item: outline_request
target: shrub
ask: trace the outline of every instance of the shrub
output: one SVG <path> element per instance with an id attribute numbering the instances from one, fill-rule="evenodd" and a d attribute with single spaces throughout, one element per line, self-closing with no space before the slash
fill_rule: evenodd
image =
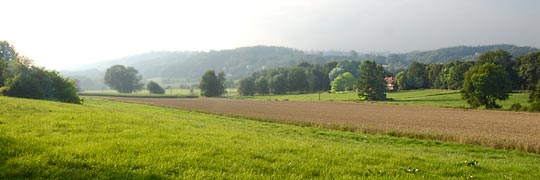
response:
<path id="1" fill-rule="evenodd" d="M 17 97 L 37 99 L 44 99 L 79 104 L 80 100 L 78 95 L 78 91 L 73 80 L 62 78 L 56 71 L 47 71 L 41 68 L 34 68 L 28 69 L 13 77 L 8 79 L 5 86 L 0 91 L 4 95 L 13 97 Z"/>
<path id="2" fill-rule="evenodd" d="M 540 102 L 533 102 L 535 103 L 531 103 L 531 105 L 529 111 L 534 112 L 540 112 Z"/>
<path id="3" fill-rule="evenodd" d="M 524 107 L 519 103 L 515 103 L 511 105 L 510 110 L 515 111 L 519 111 Z"/>
<path id="4" fill-rule="evenodd" d="M 157 83 L 153 81 L 149 81 L 147 84 L 147 88 L 150 93 L 153 94 L 164 94 L 165 92 L 165 90 Z"/>

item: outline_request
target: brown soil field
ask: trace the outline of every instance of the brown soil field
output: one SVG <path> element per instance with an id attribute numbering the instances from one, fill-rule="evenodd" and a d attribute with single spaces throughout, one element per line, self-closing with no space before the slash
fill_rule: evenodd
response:
<path id="1" fill-rule="evenodd" d="M 346 102 L 312 102 L 290 101 L 242 100 L 233 99 L 211 98 L 185 99 L 177 98 L 173 99 L 157 98 L 118 98 L 106 97 L 113 100 L 149 104 L 210 113 L 245 117 L 260 120 L 322 127 L 376 134 L 386 134 L 394 136 L 447 141 L 468 144 L 473 144 L 502 149 L 510 149 L 536 153 L 540 153 L 540 114 L 534 113 L 498 111 L 456 109 L 428 107 L 404 106 Z"/>

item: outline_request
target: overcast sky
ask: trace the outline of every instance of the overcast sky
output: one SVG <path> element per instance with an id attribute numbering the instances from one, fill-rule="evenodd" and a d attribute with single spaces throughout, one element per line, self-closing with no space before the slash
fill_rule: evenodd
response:
<path id="1" fill-rule="evenodd" d="M 540 47 L 540 1 L 534 0 L 208 0 L 174 1 L 152 0 L 145 1 L 125 0 L 90 0 L 86 1 L 66 0 L 0 0 L 2 18 L 0 22 L 0 40 L 6 40 L 13 44 L 18 52 L 35 60 L 37 64 L 59 70 L 70 66 L 152 51 L 169 50 L 216 50 L 257 45 L 274 45 L 291 47 L 304 50 L 356 50 L 360 52 L 404 52 L 416 50 L 428 50 L 457 45 L 481 45 L 507 43 L 523 46 Z"/>

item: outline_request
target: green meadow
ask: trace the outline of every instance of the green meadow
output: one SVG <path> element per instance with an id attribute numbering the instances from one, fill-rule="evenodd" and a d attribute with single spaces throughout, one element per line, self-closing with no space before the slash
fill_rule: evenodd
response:
<path id="1" fill-rule="evenodd" d="M 0 179 L 477 179 L 535 179 L 540 176 L 540 155 L 521 152 L 490 149 L 476 146 L 355 133 L 308 127 L 263 122 L 246 119 L 205 114 L 183 110 L 111 101 L 95 98 L 86 98 L 84 105 L 77 105 L 46 101 L 0 97 Z"/>
<path id="2" fill-rule="evenodd" d="M 426 89 L 424 90 L 410 90 L 390 92 L 387 93 L 387 97 L 392 99 L 388 101 L 370 102 L 368 103 L 376 103 L 400 105 L 429 106 L 438 107 L 461 108 L 468 108 L 470 107 L 465 100 L 461 99 L 461 94 L 455 90 L 446 90 Z M 353 92 L 345 92 L 343 93 L 323 93 L 284 95 L 271 95 L 243 96 L 237 98 L 254 99 L 279 100 L 302 101 L 358 101 L 359 99 L 357 94 Z M 528 100 L 528 93 L 511 93 L 509 100 L 497 102 L 505 109 L 509 109 L 512 104 L 519 103 L 524 106 L 529 105 Z"/>

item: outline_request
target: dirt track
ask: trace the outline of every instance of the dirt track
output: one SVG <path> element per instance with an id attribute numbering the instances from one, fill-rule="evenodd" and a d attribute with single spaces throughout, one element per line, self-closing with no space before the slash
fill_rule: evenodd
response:
<path id="1" fill-rule="evenodd" d="M 345 102 L 310 102 L 288 101 L 242 100 L 209 98 L 189 99 L 139 98 L 109 98 L 108 99 L 131 102 L 144 103 L 214 113 L 234 115 L 256 118 L 271 119 L 276 121 L 295 122 L 306 122 L 317 125 L 332 127 L 350 127 L 361 131 L 371 130 L 382 132 L 390 131 L 409 132 L 418 132 L 422 134 L 441 134 L 445 136 L 439 140 L 445 140 L 476 144 L 492 147 L 510 149 L 518 149 L 533 152 L 540 153 L 540 114 L 536 113 L 507 112 L 499 111 L 468 110 L 426 107 L 386 105 Z"/>

